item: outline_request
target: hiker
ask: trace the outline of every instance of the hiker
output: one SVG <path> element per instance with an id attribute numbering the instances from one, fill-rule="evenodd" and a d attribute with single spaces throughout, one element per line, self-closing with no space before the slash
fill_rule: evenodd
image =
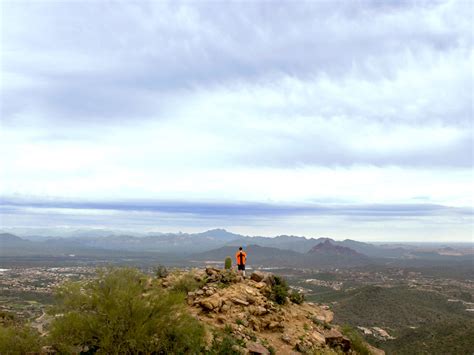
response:
<path id="1" fill-rule="evenodd" d="M 236 258 L 238 269 L 242 274 L 245 278 L 245 267 L 247 254 L 246 253 L 241 246 L 239 249 L 236 254 Z"/>

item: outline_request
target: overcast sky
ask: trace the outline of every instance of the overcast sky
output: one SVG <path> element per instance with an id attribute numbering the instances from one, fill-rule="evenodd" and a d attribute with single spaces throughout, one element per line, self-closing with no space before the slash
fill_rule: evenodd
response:
<path id="1" fill-rule="evenodd" d="M 0 227 L 120 228 L 141 231 L 196 231 L 217 227 L 252 235 L 290 234 L 384 241 L 473 241 L 473 5 L 472 1 L 365 1 L 259 2 L 1 1 L 1 50 Z"/>

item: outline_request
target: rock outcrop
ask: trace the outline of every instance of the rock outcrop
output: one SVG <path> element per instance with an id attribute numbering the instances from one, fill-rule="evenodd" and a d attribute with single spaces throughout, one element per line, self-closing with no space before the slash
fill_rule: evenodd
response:
<path id="1" fill-rule="evenodd" d="M 293 304 L 288 298 L 285 304 L 281 305 L 271 300 L 272 288 L 275 282 L 272 274 L 257 271 L 252 273 L 249 278 L 244 278 L 232 270 L 224 270 L 208 267 L 204 270 L 197 269 L 187 272 L 200 286 L 187 294 L 187 302 L 191 313 L 210 330 L 209 334 L 214 334 L 218 331 L 230 335 L 239 342 L 240 346 L 235 346 L 235 351 L 245 354 L 270 354 L 270 349 L 278 354 L 307 353 L 333 353 L 335 348 L 346 353 L 353 353 L 351 341 L 340 333 L 336 326 L 330 325 L 334 314 L 326 307 L 307 302 L 300 304 Z M 162 280 L 161 284 L 169 288 L 182 277 L 179 273 L 170 275 Z"/>

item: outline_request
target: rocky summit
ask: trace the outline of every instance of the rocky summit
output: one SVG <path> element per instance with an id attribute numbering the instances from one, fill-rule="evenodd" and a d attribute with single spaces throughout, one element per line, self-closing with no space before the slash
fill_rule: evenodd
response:
<path id="1" fill-rule="evenodd" d="M 339 327 L 331 324 L 334 315 L 327 306 L 304 302 L 299 298 L 292 297 L 291 290 L 283 300 L 275 301 L 275 292 L 278 288 L 278 275 L 256 271 L 245 278 L 233 270 L 224 270 L 211 267 L 205 269 L 194 269 L 190 271 L 176 271 L 161 279 L 160 285 L 166 288 L 181 287 L 186 284 L 194 285 L 193 289 L 187 292 L 187 302 L 190 312 L 207 327 L 209 344 L 223 336 L 231 337 L 236 342 L 232 347 L 233 353 L 250 354 L 291 354 L 295 353 L 314 354 L 358 353 L 349 338 L 343 335 Z M 373 354 L 382 354 L 385 352 L 367 346 Z"/>

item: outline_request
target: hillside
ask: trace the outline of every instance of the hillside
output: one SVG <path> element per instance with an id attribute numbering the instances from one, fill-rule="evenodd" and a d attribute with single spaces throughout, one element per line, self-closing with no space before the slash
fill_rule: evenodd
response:
<path id="1" fill-rule="evenodd" d="M 338 349 L 344 353 L 351 352 L 357 354 L 364 345 L 352 341 L 349 336 L 344 335 L 339 327 L 331 325 L 333 313 L 326 308 L 310 303 L 293 300 L 292 291 L 286 291 L 286 285 L 282 279 L 269 273 L 255 272 L 245 279 L 234 271 L 208 267 L 204 270 L 195 268 L 191 273 L 183 272 L 174 273 L 162 279 L 159 283 L 168 290 L 197 282 L 200 286 L 187 293 L 187 301 L 190 311 L 199 321 L 203 322 L 214 337 L 229 336 L 236 342 L 233 348 L 235 353 L 268 354 L 272 352 L 279 354 L 289 354 L 295 351 L 307 354 L 315 353 L 322 354 L 331 354 L 333 349 Z M 282 289 L 289 294 L 282 299 L 277 296 Z M 372 348 L 372 353 L 381 354 L 380 350 Z"/>
<path id="2" fill-rule="evenodd" d="M 448 302 L 446 298 L 433 292 L 429 292 L 411 289 L 407 287 L 394 287 L 390 288 L 382 287 L 368 286 L 345 292 L 334 293 L 325 297 L 325 302 L 336 302 L 333 307 L 336 322 L 342 324 L 349 324 L 355 327 L 360 326 L 366 328 L 381 327 L 396 339 L 382 341 L 368 334 L 365 339 L 392 354 L 407 354 L 418 353 L 441 354 L 456 354 L 469 353 L 474 346 L 474 319 L 459 302 Z"/>
<path id="3" fill-rule="evenodd" d="M 350 267 L 364 265 L 371 263 L 370 258 L 350 248 L 334 244 L 330 240 L 326 240 L 313 247 L 306 255 L 307 265 L 322 266 L 345 267 Z"/>

